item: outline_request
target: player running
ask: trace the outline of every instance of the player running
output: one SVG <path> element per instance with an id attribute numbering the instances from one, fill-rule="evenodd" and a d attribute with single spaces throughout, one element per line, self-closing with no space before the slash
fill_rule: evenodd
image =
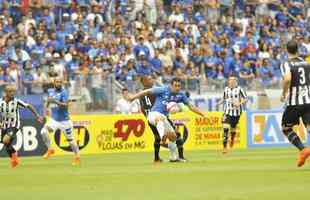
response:
<path id="1" fill-rule="evenodd" d="M 51 146 L 51 142 L 49 138 L 48 133 L 50 132 L 54 133 L 57 129 L 61 130 L 64 134 L 71 148 L 74 153 L 74 159 L 72 165 L 79 165 L 80 163 L 79 146 L 78 148 L 77 144 L 74 139 L 73 132 L 73 124 L 69 117 L 68 106 L 68 94 L 67 90 L 62 87 L 62 81 L 59 77 L 54 80 L 54 88 L 48 90 L 48 96 L 47 100 L 46 109 L 47 113 L 49 113 L 48 109 L 51 108 L 51 117 L 47 121 L 41 131 L 42 136 L 44 142 L 48 149 L 46 153 L 43 157 L 47 159 L 56 152 Z"/>
<path id="2" fill-rule="evenodd" d="M 155 99 L 154 105 L 152 106 L 151 111 L 147 115 L 148 122 L 154 126 L 155 126 L 159 134 L 162 144 L 166 144 L 168 138 L 169 140 L 168 147 L 170 151 L 171 155 L 171 160 L 177 160 L 178 158 L 176 151 L 177 147 L 176 143 L 177 135 L 174 128 L 171 125 L 168 120 L 168 116 L 169 114 L 167 110 L 166 104 L 169 102 L 183 103 L 188 106 L 190 110 L 194 112 L 203 117 L 205 116 L 200 110 L 190 103 L 187 97 L 181 90 L 181 80 L 177 78 L 173 78 L 171 82 L 170 86 L 156 87 L 144 90 L 136 94 L 132 95 L 128 95 L 128 99 L 132 101 L 141 97 L 149 94 L 154 95 Z"/>
<path id="3" fill-rule="evenodd" d="M 281 70 L 284 78 L 282 95 L 281 97 L 281 101 L 286 101 L 287 106 L 284 111 L 282 118 L 282 130 L 284 134 L 293 145 L 300 151 L 297 166 L 299 167 L 303 166 L 306 160 L 310 155 L 310 149 L 304 146 L 299 137 L 293 130 L 293 126 L 299 124 L 301 117 L 307 129 L 308 133 L 310 132 L 310 69 L 310 64 L 308 63 L 302 58 L 298 56 L 298 45 L 296 41 L 292 40 L 287 43 L 287 50 L 290 59 L 281 66 Z"/>
<path id="4" fill-rule="evenodd" d="M 230 148 L 233 148 L 236 134 L 236 127 L 239 122 L 240 117 L 242 113 L 242 105 L 244 105 L 247 101 L 247 96 L 244 90 L 239 86 L 238 85 L 237 77 L 233 76 L 230 76 L 228 80 L 228 85 L 224 90 L 223 99 L 217 104 L 224 104 L 224 113 L 222 122 L 223 124 L 223 154 L 227 154 L 227 151 L 228 136 L 230 132 L 231 139 L 230 142 Z"/>
<path id="5" fill-rule="evenodd" d="M 11 165 L 14 169 L 19 163 L 18 156 L 16 150 L 13 146 L 12 142 L 16 139 L 16 135 L 20 128 L 20 119 L 19 108 L 27 108 L 33 113 L 36 118 L 38 122 L 43 123 L 43 117 L 41 117 L 32 105 L 28 104 L 23 101 L 19 99 L 14 97 L 14 94 L 16 90 L 13 85 L 6 85 L 5 90 L 4 97 L 0 99 L 0 103 L 1 125 L 1 141 L 4 145 L 5 149 L 10 157 L 11 159 Z"/>
<path id="6" fill-rule="evenodd" d="M 141 96 L 139 99 L 141 110 L 144 116 L 147 117 L 148 113 L 150 112 L 153 105 L 154 105 L 155 99 L 154 95 L 150 94 L 146 94 L 148 95 Z M 154 163 L 158 163 L 162 162 L 159 155 L 161 138 L 157 130 L 156 126 L 153 125 L 149 123 L 148 124 L 154 136 Z M 183 149 L 183 145 L 184 141 L 179 133 L 177 133 L 177 137 L 176 142 L 178 150 L 179 159 L 174 161 L 186 162 L 186 160 L 184 157 Z M 151 74 L 147 76 L 143 77 L 142 82 L 144 89 L 148 89 L 154 86 L 154 79 Z M 168 118 L 167 119 L 168 121 L 175 130 L 175 127 L 172 121 Z"/>

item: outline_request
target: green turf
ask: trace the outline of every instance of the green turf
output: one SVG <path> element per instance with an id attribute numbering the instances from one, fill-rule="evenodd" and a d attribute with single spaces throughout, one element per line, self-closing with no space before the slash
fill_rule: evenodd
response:
<path id="1" fill-rule="evenodd" d="M 71 157 L 54 157 L 47 161 L 37 157 L 22 158 L 22 165 L 12 171 L 8 165 L 8 159 L 0 159 L 0 199 L 7 200 L 104 200 L 234 200 L 297 200 L 310 199 L 310 161 L 301 169 L 296 167 L 296 157 L 297 153 L 295 149 L 265 149 L 263 150 L 251 150 L 235 151 L 225 156 L 213 151 L 197 151 L 187 152 L 187 156 L 191 161 L 187 163 L 164 163 L 154 166 L 151 161 L 152 153 L 113 154 L 91 155 L 82 157 L 82 166 L 74 167 L 70 165 Z"/>

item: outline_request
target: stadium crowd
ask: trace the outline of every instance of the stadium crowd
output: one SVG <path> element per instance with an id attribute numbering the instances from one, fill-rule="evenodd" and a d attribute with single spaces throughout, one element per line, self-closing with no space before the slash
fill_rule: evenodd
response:
<path id="1" fill-rule="evenodd" d="M 192 91 L 198 90 L 201 84 L 210 85 L 214 88 L 222 88 L 225 81 L 230 74 L 236 74 L 240 79 L 240 85 L 250 88 L 254 79 L 265 87 L 274 87 L 278 85 L 281 79 L 280 62 L 286 60 L 285 44 L 290 38 L 295 38 L 299 41 L 301 55 L 307 56 L 310 51 L 310 28 L 309 24 L 310 10 L 309 1 L 303 0 L 133 0 L 0 0 L 0 94 L 7 83 L 15 84 L 20 94 L 24 95 L 33 94 L 43 94 L 49 86 L 54 77 L 59 76 L 66 80 L 68 86 L 74 94 L 80 94 L 85 97 L 86 103 L 91 104 L 96 108 L 100 107 L 108 96 L 105 91 L 107 80 L 113 77 L 132 92 L 140 88 L 139 80 L 141 76 L 152 74 L 157 77 L 160 82 L 167 83 L 175 76 L 182 79 L 184 89 Z"/>

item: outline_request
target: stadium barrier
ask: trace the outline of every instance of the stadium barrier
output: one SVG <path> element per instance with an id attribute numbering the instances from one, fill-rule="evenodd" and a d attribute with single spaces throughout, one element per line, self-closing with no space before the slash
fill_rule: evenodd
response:
<path id="1" fill-rule="evenodd" d="M 153 135 L 147 124 L 147 122 L 142 115 L 73 115 L 72 120 L 74 124 L 74 136 L 81 150 L 81 154 L 93 154 L 123 152 L 148 152 L 153 150 Z M 269 110 L 267 111 L 249 111 L 242 115 L 237 131 L 236 148 L 242 149 L 246 148 L 269 147 L 281 147 L 290 146 L 289 142 L 283 135 L 281 131 L 281 122 L 282 110 Z M 178 131 L 186 141 L 184 145 L 186 150 L 201 150 L 206 149 L 213 150 L 222 148 L 222 112 L 208 112 L 205 119 L 190 112 L 185 112 L 170 116 L 176 124 Z M 21 156 L 29 156 L 42 155 L 46 150 L 40 133 L 42 125 L 33 119 L 27 119 L 22 121 L 22 132 L 17 133 L 17 139 L 14 145 Z M 57 155 L 65 155 L 70 153 L 70 148 L 63 134 L 58 131 L 53 135 L 50 136 Z M 310 144 L 310 138 L 306 133 L 306 128 L 302 125 L 294 127 L 304 143 Z M 3 146 L 0 142 L 0 156 L 6 156 Z"/>
<path id="2" fill-rule="evenodd" d="M 20 130 L 17 134 L 16 141 L 15 139 L 14 146 L 16 150 L 17 148 L 19 156 L 34 156 L 41 155 L 45 153 L 47 149 L 43 142 L 40 132 L 43 126 L 43 125 L 33 119 L 26 119 L 21 121 L 21 127 L 22 133 Z M 7 154 L 3 147 L 3 143 L 0 143 L 0 156 L 7 156 Z"/>
<path id="3" fill-rule="evenodd" d="M 256 111 L 247 111 L 247 127 L 248 127 L 247 131 L 248 139 L 247 143 L 249 148 L 264 147 L 280 147 L 291 146 L 288 140 L 283 134 L 281 130 L 281 121 L 283 110 L 276 110 Z M 310 144 L 310 138 L 301 120 L 300 126 L 294 126 L 294 129 L 300 137 L 304 143 Z"/>
<path id="4" fill-rule="evenodd" d="M 74 125 L 74 134 L 79 145 L 82 154 L 112 153 L 117 152 L 144 152 L 153 150 L 153 134 L 149 128 L 146 120 L 143 116 L 138 114 L 139 115 L 77 115 L 72 117 Z M 207 113 L 207 117 L 204 119 L 190 112 L 186 112 L 173 115 L 171 118 L 176 124 L 178 131 L 186 141 L 184 146 L 187 150 L 210 149 L 217 149 L 221 148 L 222 140 L 222 123 L 221 125 L 222 115 L 220 112 L 215 112 Z M 61 155 L 68 154 L 70 151 L 69 145 L 66 141 L 64 135 L 57 131 L 54 136 L 53 145 L 55 146 L 57 155 Z M 245 115 L 241 118 L 240 128 L 237 133 L 236 148 L 246 148 L 246 122 Z"/>
<path id="5" fill-rule="evenodd" d="M 153 150 L 153 134 L 149 128 L 146 120 L 142 115 L 139 114 L 135 115 L 75 115 L 71 117 L 74 124 L 74 136 L 81 150 L 81 154 L 95 154 L 121 152 L 144 152 Z M 176 124 L 178 131 L 186 141 L 184 145 L 187 150 L 210 149 L 220 149 L 222 142 L 222 123 L 221 125 L 222 115 L 220 112 L 209 112 L 204 119 L 190 112 L 185 112 L 172 115 L 172 119 Z M 47 150 L 42 140 L 40 133 L 42 126 L 33 120 L 25 120 L 22 130 L 26 139 L 23 139 L 21 132 L 15 146 L 19 151 L 21 155 L 41 155 Z M 70 153 L 70 148 L 64 136 L 59 130 L 54 135 L 50 135 L 53 147 L 56 149 L 56 155 L 65 155 Z M 236 148 L 246 148 L 246 115 L 243 115 L 241 119 L 240 128 L 237 133 Z M 33 148 L 24 148 L 30 144 L 32 144 Z M 0 155 L 5 155 L 3 151 Z"/>

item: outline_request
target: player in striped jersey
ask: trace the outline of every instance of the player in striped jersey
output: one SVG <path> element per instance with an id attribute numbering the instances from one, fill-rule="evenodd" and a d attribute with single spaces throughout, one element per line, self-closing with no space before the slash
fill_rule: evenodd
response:
<path id="1" fill-rule="evenodd" d="M 13 168 L 17 166 L 19 162 L 18 159 L 16 149 L 14 149 L 13 144 L 12 144 L 16 137 L 17 132 L 20 130 L 20 118 L 19 109 L 22 108 L 26 108 L 30 110 L 35 116 L 37 120 L 41 123 L 43 123 L 43 119 L 34 108 L 32 105 L 26 103 L 19 99 L 14 97 L 15 87 L 11 85 L 8 85 L 7 87 L 6 85 L 4 97 L 0 99 L 0 103 L 1 125 L 1 142 L 3 143 L 6 150 L 11 159 L 11 165 Z"/>
<path id="2" fill-rule="evenodd" d="M 284 134 L 293 145 L 300 150 L 297 166 L 299 167 L 303 166 L 306 160 L 310 155 L 310 149 L 304 146 L 299 137 L 293 130 L 293 126 L 299 124 L 301 117 L 307 129 L 309 134 L 310 128 L 310 65 L 304 59 L 298 56 L 298 45 L 296 41 L 292 40 L 287 43 L 287 49 L 289 57 L 289 60 L 280 67 L 283 73 L 283 89 L 281 99 L 281 101 L 286 102 L 287 105 L 283 114 L 282 119 L 282 130 Z"/>
<path id="3" fill-rule="evenodd" d="M 224 92 L 223 99 L 217 104 L 223 104 L 224 108 L 223 107 L 224 112 L 223 117 L 222 123 L 223 121 L 223 153 L 227 153 L 228 134 L 230 133 L 231 137 L 230 144 L 231 149 L 233 147 L 236 133 L 236 127 L 239 121 L 240 117 L 242 113 L 242 105 L 246 103 L 247 101 L 247 96 L 244 90 L 239 86 L 238 87 L 237 77 L 233 76 L 230 76 L 228 80 L 228 86 L 224 88 Z"/>

